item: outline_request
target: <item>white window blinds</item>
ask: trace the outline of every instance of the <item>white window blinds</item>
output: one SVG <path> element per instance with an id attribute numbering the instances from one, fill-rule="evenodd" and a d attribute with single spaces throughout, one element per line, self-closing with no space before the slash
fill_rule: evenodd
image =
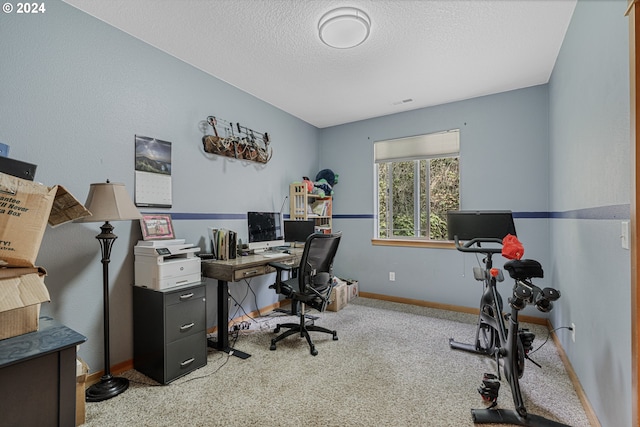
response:
<path id="1" fill-rule="evenodd" d="M 374 159 L 376 163 L 395 161 L 403 161 L 432 158 L 455 156 L 459 154 L 460 147 L 459 136 L 459 129 L 442 132 L 422 135 L 395 139 L 391 140 L 378 141 L 374 143 Z"/>

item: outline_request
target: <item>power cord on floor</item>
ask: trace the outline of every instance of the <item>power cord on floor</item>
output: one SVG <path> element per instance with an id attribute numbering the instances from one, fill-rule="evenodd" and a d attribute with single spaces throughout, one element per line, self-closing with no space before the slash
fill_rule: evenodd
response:
<path id="1" fill-rule="evenodd" d="M 175 383 L 175 385 L 179 385 L 182 384 L 198 379 L 206 378 L 211 376 L 215 374 L 223 367 L 227 364 L 230 358 L 233 354 L 232 350 L 229 354 L 222 352 L 220 358 L 225 358 L 224 362 L 213 371 L 207 374 L 194 377 L 188 378 L 180 382 Z"/>
<path id="2" fill-rule="evenodd" d="M 248 294 L 248 290 L 240 302 L 238 302 L 234 296 L 229 293 L 229 297 L 233 300 L 237 308 L 236 308 L 235 312 L 231 315 L 229 320 L 237 318 L 240 310 L 241 310 L 247 318 L 253 320 L 246 311 L 242 305 Z M 234 323 L 231 328 L 231 332 L 235 333 L 240 329 L 246 329 L 242 326 L 241 322 L 240 324 Z"/>
<path id="3" fill-rule="evenodd" d="M 198 379 L 205 378 L 209 377 L 217 373 L 220 369 L 226 365 L 232 355 L 232 352 L 228 354 L 221 352 L 221 356 L 218 360 L 225 358 L 224 362 L 213 371 L 204 375 L 199 375 L 201 376 L 187 378 L 180 381 L 181 379 L 176 380 L 175 382 L 171 383 L 174 386 L 178 386 L 187 382 Z M 140 381 L 129 379 L 129 382 L 145 386 L 154 387 L 163 386 L 163 384 L 158 383 L 154 381 L 153 383 L 144 381 Z M 207 357 L 210 353 L 208 351 Z"/>
<path id="4" fill-rule="evenodd" d="M 261 326 L 261 322 L 251 315 L 244 309 L 243 304 L 245 300 L 248 295 L 249 291 L 254 295 L 254 304 L 258 313 L 258 318 L 270 317 L 267 315 L 262 314 L 258 306 L 257 295 L 251 286 L 251 279 L 245 279 L 247 286 L 247 292 L 239 303 L 233 295 L 229 294 L 229 297 L 233 300 L 237 307 L 235 313 L 231 316 L 232 320 L 236 318 L 240 310 L 249 321 L 254 323 Z M 232 325 L 232 331 L 249 329 L 251 328 L 246 326 L 247 321 L 243 321 L 238 324 Z"/>
<path id="5" fill-rule="evenodd" d="M 562 326 L 548 331 L 548 333 L 547 337 L 543 343 L 539 346 L 536 349 L 532 350 L 528 353 L 529 355 L 537 351 L 545 345 L 548 341 L 551 336 L 552 333 L 561 329 L 567 329 L 571 331 L 573 330 L 573 328 L 569 326 Z"/>

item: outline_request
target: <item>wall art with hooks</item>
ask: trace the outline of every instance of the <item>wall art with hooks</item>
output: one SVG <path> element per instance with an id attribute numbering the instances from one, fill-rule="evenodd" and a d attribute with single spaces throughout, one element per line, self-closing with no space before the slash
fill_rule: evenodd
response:
<path id="1" fill-rule="evenodd" d="M 265 164 L 271 159 L 273 152 L 268 134 L 258 132 L 237 123 L 228 122 L 209 115 L 206 119 L 207 124 L 202 141 L 205 152 L 222 156 L 251 161 Z M 213 135 L 209 134 L 210 128 L 213 130 Z"/>

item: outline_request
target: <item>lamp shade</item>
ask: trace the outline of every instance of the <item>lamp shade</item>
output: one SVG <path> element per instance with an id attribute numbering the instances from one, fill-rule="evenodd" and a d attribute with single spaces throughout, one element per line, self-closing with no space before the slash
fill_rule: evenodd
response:
<path id="1" fill-rule="evenodd" d="M 141 215 L 133 203 L 123 183 L 115 183 L 108 182 L 104 183 L 91 183 L 89 192 L 85 206 L 93 215 L 84 217 L 77 222 L 100 222 L 109 221 L 132 220 L 140 219 Z"/>

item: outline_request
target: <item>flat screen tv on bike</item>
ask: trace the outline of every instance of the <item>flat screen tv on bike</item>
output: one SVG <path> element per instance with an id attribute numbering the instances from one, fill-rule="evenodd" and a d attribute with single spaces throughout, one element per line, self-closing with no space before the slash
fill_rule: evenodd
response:
<path id="1" fill-rule="evenodd" d="M 449 211 L 447 214 L 448 236 L 448 240 L 454 240 L 454 236 L 457 236 L 459 240 L 467 241 L 476 238 L 495 238 L 502 239 L 508 234 L 516 235 L 516 232 L 511 211 Z"/>

